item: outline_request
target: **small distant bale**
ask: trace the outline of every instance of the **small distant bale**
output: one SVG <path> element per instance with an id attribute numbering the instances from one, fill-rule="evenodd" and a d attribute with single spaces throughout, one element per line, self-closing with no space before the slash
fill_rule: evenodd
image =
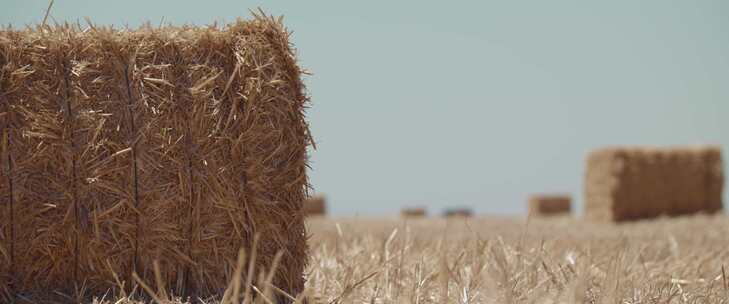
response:
<path id="1" fill-rule="evenodd" d="M 404 217 L 414 218 L 421 217 L 425 217 L 427 216 L 427 212 L 426 208 L 422 207 L 411 207 L 407 208 L 403 208 L 401 211 L 401 216 Z"/>
<path id="2" fill-rule="evenodd" d="M 587 158 L 585 180 L 585 214 L 587 218 L 600 221 L 624 221 L 658 217 L 662 215 L 675 216 L 701 212 L 716 213 L 723 208 L 722 196 L 724 181 L 723 163 L 720 148 L 711 146 L 698 147 L 656 148 L 624 147 L 600 149 L 592 152 Z"/>
<path id="3" fill-rule="evenodd" d="M 446 209 L 443 214 L 444 217 L 472 217 L 473 215 L 473 211 L 469 208 L 453 208 L 449 209 Z"/>
<path id="4" fill-rule="evenodd" d="M 326 198 L 322 195 L 317 195 L 311 197 L 304 201 L 303 209 L 306 216 L 326 216 Z"/>
<path id="5" fill-rule="evenodd" d="M 540 216 L 563 215 L 568 215 L 571 211 L 571 197 L 567 195 L 554 194 L 550 195 L 539 194 L 541 195 L 534 195 L 529 198 L 528 205 L 529 216 Z"/>

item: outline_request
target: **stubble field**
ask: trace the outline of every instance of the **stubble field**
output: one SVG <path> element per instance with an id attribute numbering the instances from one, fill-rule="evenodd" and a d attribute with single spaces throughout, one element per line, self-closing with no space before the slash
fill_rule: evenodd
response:
<path id="1" fill-rule="evenodd" d="M 729 260 L 729 217 L 699 215 L 669 219 L 665 218 L 617 225 L 591 223 L 566 217 L 545 219 L 490 218 L 416 219 L 309 219 L 308 225 L 311 236 L 311 259 L 307 274 L 309 291 L 318 303 L 729 303 L 729 285 L 725 265 Z"/>
<path id="2" fill-rule="evenodd" d="M 662 218 L 618 225 L 593 223 L 566 217 L 539 219 L 501 218 L 428 218 L 407 220 L 396 218 L 355 218 L 343 219 L 311 218 L 306 221 L 310 235 L 310 264 L 307 270 L 307 290 L 295 303 L 576 303 L 644 304 L 713 303 L 729 303 L 729 279 L 725 268 L 729 260 L 729 217 L 722 215 L 698 215 L 678 218 Z M 245 282 L 237 282 L 241 293 L 238 302 L 226 292 L 227 299 L 188 300 L 157 298 L 157 302 L 177 304 L 191 302 L 211 304 L 226 303 L 274 303 L 275 291 L 255 283 L 246 288 Z M 140 303 L 125 297 L 110 301 L 108 297 L 94 302 L 101 303 Z"/>

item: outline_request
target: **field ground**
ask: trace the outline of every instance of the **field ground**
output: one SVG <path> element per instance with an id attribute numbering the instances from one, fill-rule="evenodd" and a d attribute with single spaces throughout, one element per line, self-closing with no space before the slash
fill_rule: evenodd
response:
<path id="1" fill-rule="evenodd" d="M 307 222 L 311 238 L 311 263 L 307 273 L 309 291 L 318 303 L 640 303 L 729 303 L 729 284 L 725 267 L 729 262 L 729 217 L 699 215 L 669 219 L 665 218 L 617 225 L 591 223 L 566 217 L 543 219 L 492 218 L 448 219 L 338 219 L 312 218 Z"/>
<path id="2" fill-rule="evenodd" d="M 346 219 L 311 218 L 306 221 L 310 235 L 310 264 L 307 270 L 307 290 L 304 294 L 310 304 L 327 303 L 593 303 L 627 304 L 729 303 L 729 225 L 729 217 L 725 215 L 698 215 L 671 219 L 665 218 L 616 225 L 593 223 L 566 217 L 539 219 L 499 218 L 429 218 L 405 220 L 397 218 L 352 218 Z M 107 304 L 135 304 L 140 302 L 122 298 L 115 300 L 106 298 L 93 302 Z M 273 304 L 264 297 L 257 296 L 252 303 Z M 214 299 L 202 300 L 205 304 L 233 303 Z M 186 301 L 159 299 L 161 303 L 180 304 Z"/>

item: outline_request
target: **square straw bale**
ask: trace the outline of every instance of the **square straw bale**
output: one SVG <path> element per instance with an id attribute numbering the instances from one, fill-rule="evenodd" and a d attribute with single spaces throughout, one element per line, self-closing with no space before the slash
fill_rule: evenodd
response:
<path id="1" fill-rule="evenodd" d="M 309 198 L 304 201 L 303 211 L 306 216 L 326 216 L 326 197 L 322 195 L 317 195 Z"/>
<path id="2" fill-rule="evenodd" d="M 221 27 L 143 27 L 133 30 L 63 25 L 0 31 L 0 228 L 0 292 L 7 297 L 14 293 L 40 291 L 73 294 L 76 286 L 84 286 L 88 291 L 99 292 L 124 286 L 129 291 L 134 282 L 130 276 L 135 271 L 146 284 L 154 283 L 153 262 L 158 261 L 163 282 L 180 295 L 220 295 L 230 281 L 240 247 L 250 256 L 255 246 L 254 271 L 269 271 L 274 265 L 274 257 L 280 252 L 280 261 L 272 284 L 294 296 L 302 290 L 307 247 L 302 205 L 309 188 L 306 173 L 308 146 L 312 143 L 304 113 L 308 100 L 286 29 L 274 18 L 259 15 Z"/>
<path id="3" fill-rule="evenodd" d="M 469 208 L 464 207 L 460 207 L 458 208 L 449 208 L 445 210 L 444 209 L 443 216 L 446 217 L 472 217 L 473 215 L 473 211 Z"/>
<path id="4" fill-rule="evenodd" d="M 559 215 L 569 214 L 571 211 L 571 197 L 568 195 L 554 194 L 550 195 L 541 194 L 537 195 L 534 195 L 529 198 L 528 205 L 528 211 L 530 216 L 536 216 Z"/>
<path id="5" fill-rule="evenodd" d="M 403 208 L 400 213 L 402 217 L 426 217 L 427 215 L 427 209 L 424 207 L 409 207 L 407 208 Z"/>
<path id="6" fill-rule="evenodd" d="M 585 214 L 589 219 L 604 221 L 621 221 L 656 217 L 661 215 L 676 216 L 700 212 L 715 213 L 723 208 L 722 195 L 724 180 L 723 165 L 720 148 L 711 146 L 699 147 L 652 148 L 646 147 L 623 147 L 599 149 L 590 153 L 587 159 L 585 178 Z"/>

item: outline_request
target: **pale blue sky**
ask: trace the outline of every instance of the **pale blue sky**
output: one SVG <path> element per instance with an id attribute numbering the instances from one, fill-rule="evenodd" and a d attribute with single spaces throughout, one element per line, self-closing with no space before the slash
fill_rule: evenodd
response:
<path id="1" fill-rule="evenodd" d="M 315 73 L 305 79 L 313 102 L 308 115 L 319 149 L 312 153 L 311 181 L 317 191 L 328 195 L 332 212 L 337 215 L 393 215 L 403 205 L 427 205 L 432 213 L 450 205 L 470 206 L 482 214 L 524 214 L 526 197 L 533 192 L 569 192 L 581 203 L 584 154 L 593 148 L 615 144 L 720 144 L 729 153 L 729 1 L 646 1 L 624 0 L 600 1 L 440 1 L 436 2 L 379 0 L 361 1 L 182 1 L 161 0 L 87 1 L 56 0 L 51 15 L 57 21 L 75 21 L 89 15 L 96 23 L 138 26 L 142 21 L 203 24 L 249 16 L 248 9 L 259 7 L 274 15 L 284 15 L 300 57 L 301 64 Z M 0 23 L 21 26 L 42 21 L 47 0 L 0 0 Z"/>

